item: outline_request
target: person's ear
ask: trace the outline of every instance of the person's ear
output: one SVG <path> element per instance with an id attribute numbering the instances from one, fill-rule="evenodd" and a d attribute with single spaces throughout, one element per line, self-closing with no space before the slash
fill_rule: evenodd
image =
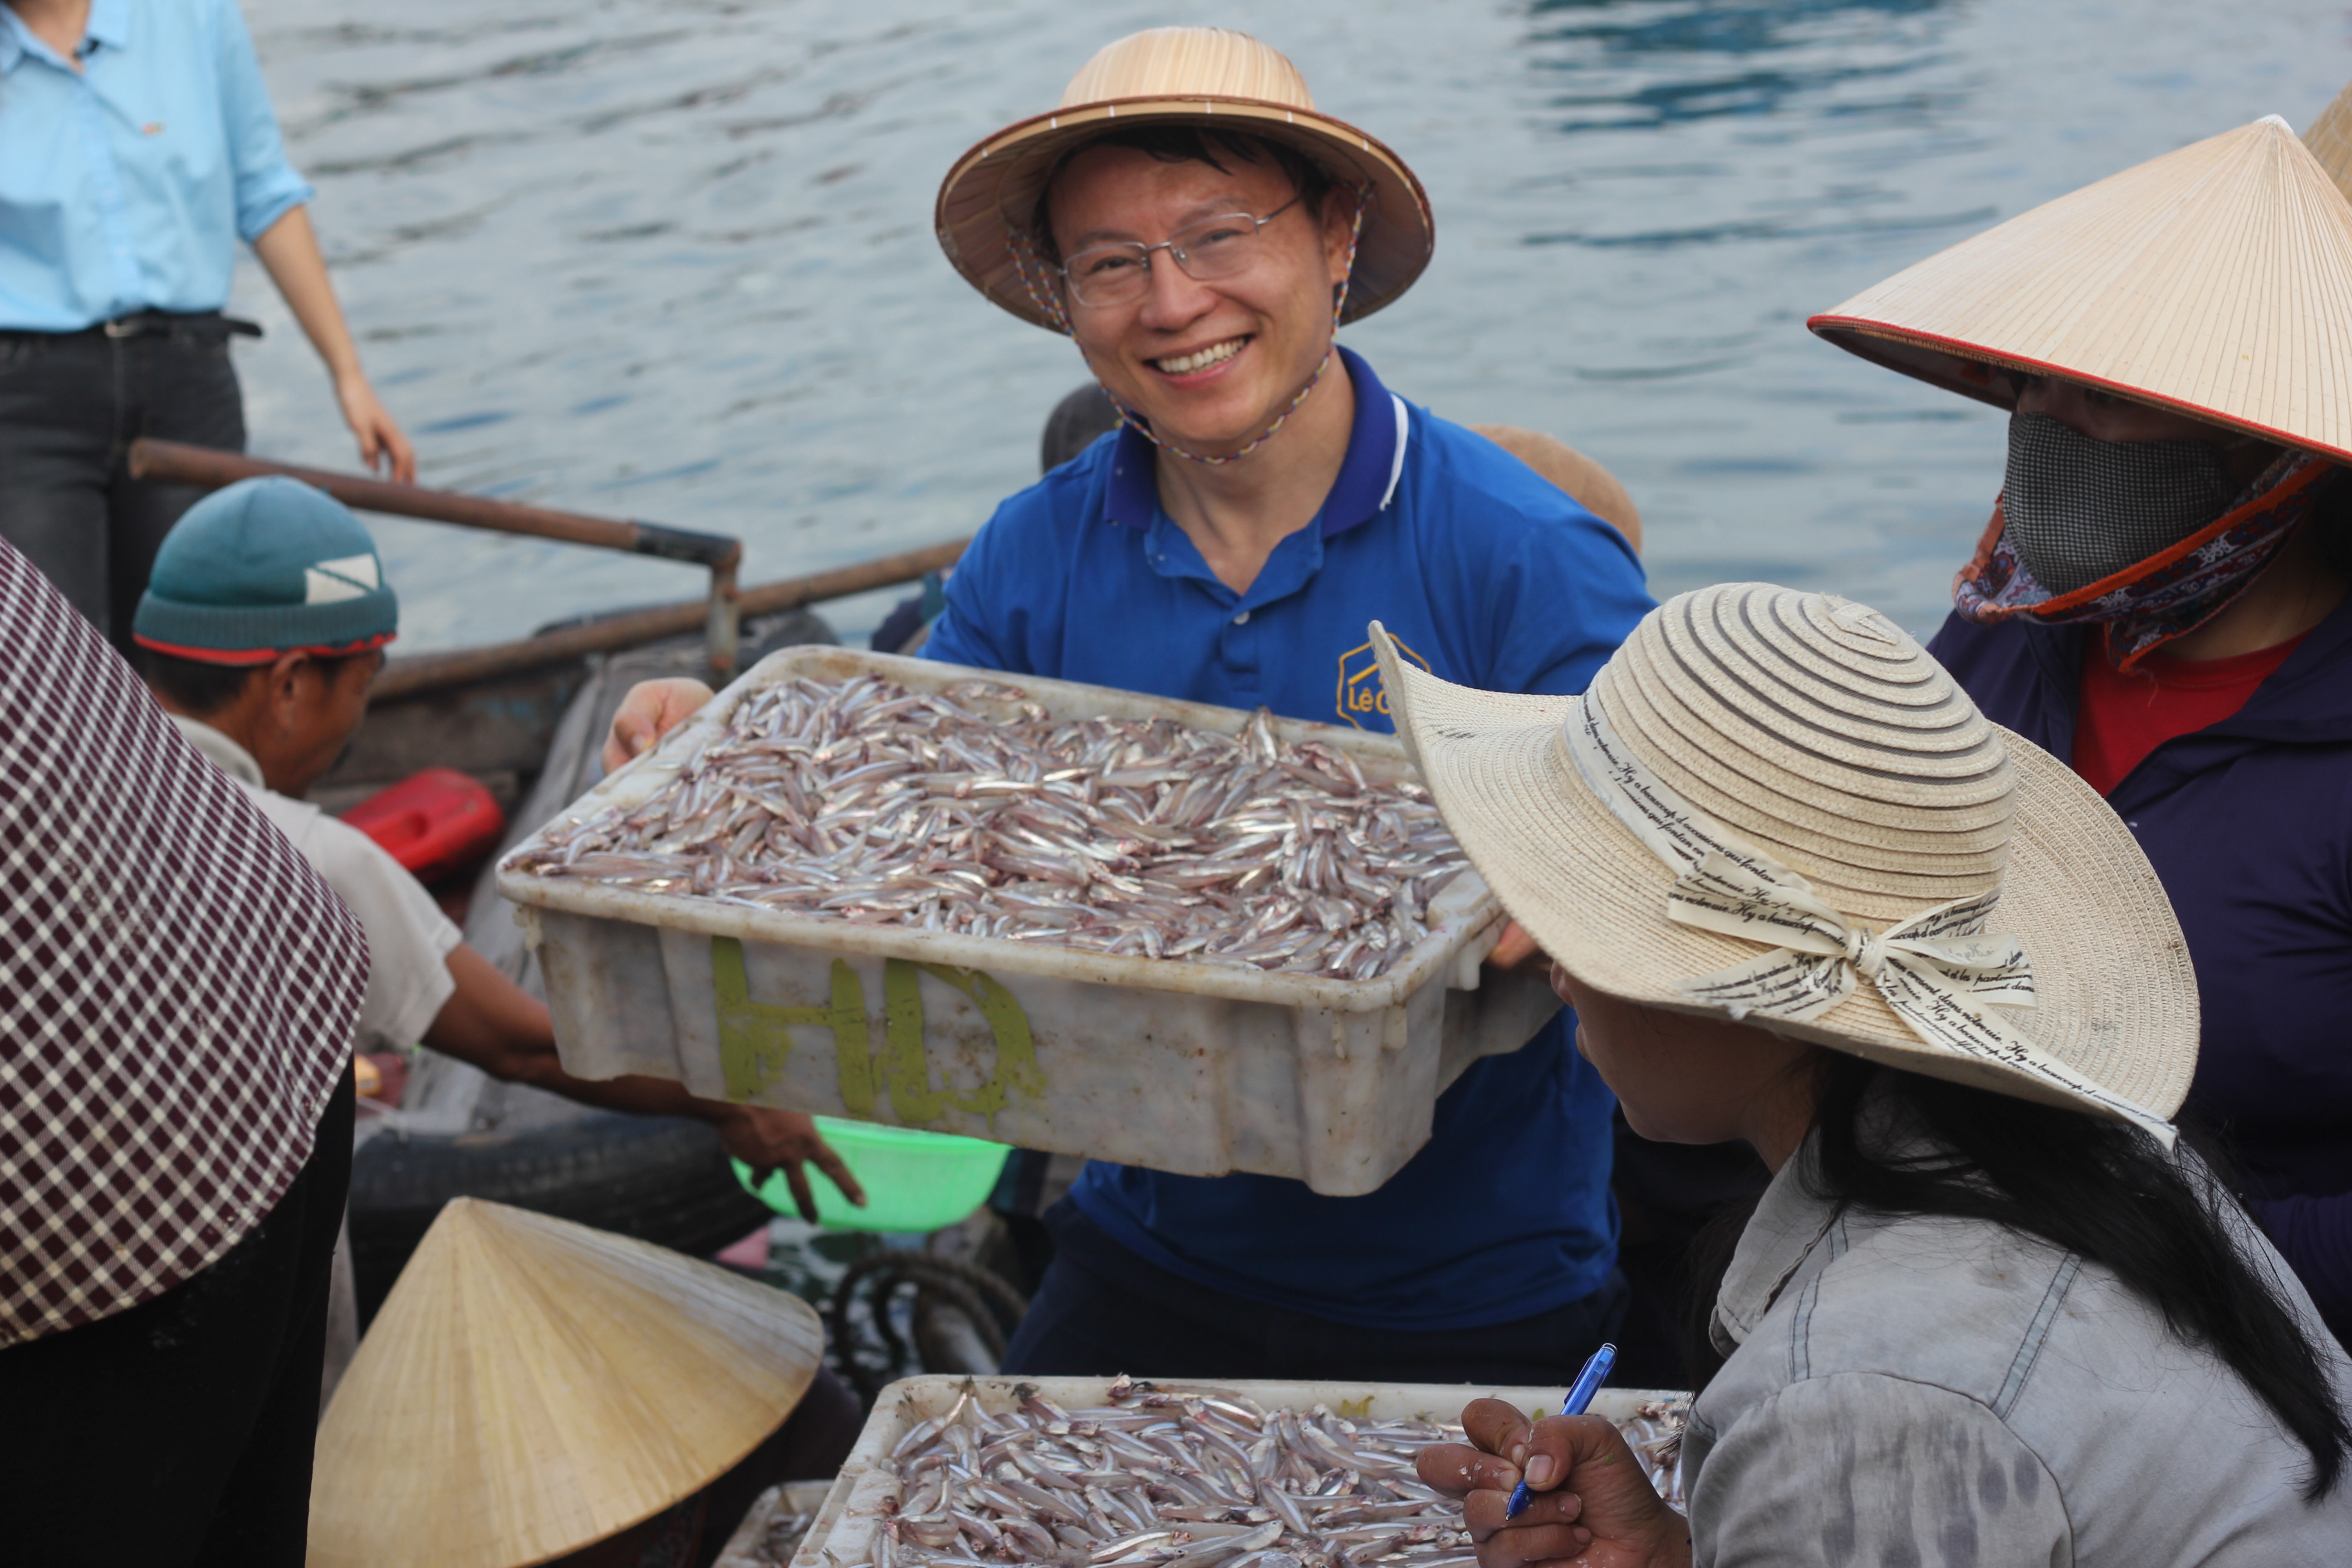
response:
<path id="1" fill-rule="evenodd" d="M 1324 195 L 1322 222 L 1324 242 L 1330 281 L 1335 289 L 1348 282 L 1349 271 L 1349 251 L 1357 204 L 1367 199 L 1362 195 L 1345 186 L 1334 186 Z"/>
<path id="2" fill-rule="evenodd" d="M 309 655 L 298 652 L 279 655 L 268 668 L 268 703 L 271 715 L 281 731 L 291 730 L 299 721 L 306 671 L 315 672 L 315 662 Z"/>

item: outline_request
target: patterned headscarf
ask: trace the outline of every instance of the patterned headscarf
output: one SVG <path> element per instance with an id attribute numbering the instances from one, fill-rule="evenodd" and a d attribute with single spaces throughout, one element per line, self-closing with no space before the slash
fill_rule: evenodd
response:
<path id="1" fill-rule="evenodd" d="M 2336 465 L 2312 454 L 2290 448 L 2263 471 L 2234 506 L 2200 531 L 2114 574 L 2061 595 L 2036 581 L 2007 537 L 2007 522 L 1999 500 L 1972 561 L 1954 579 L 1955 608 L 1967 620 L 1991 624 L 2022 615 L 2049 624 L 2105 623 L 2108 653 L 2121 669 L 2129 670 L 2147 654 L 2210 621 L 2248 588 L 2303 521 Z"/>
<path id="2" fill-rule="evenodd" d="M 150 1300 L 219 1259 L 278 1204 L 311 1152 L 317 1123 L 350 1066 L 352 1031 L 369 973 L 365 937 L 357 921 L 240 789 L 181 739 L 124 663 L 17 551 L 0 542 L 0 1348 L 89 1323 Z"/>

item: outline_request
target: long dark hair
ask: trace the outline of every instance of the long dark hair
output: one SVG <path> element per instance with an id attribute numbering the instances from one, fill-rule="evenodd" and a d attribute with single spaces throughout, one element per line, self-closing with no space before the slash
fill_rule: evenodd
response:
<path id="1" fill-rule="evenodd" d="M 2182 1135 L 2202 1162 L 2168 1159 L 2144 1133 L 2116 1122 L 1867 1063 L 1842 1053 L 1822 1051 L 1813 1068 L 1820 1075 L 1813 1158 L 1805 1177 L 1814 1196 L 1880 1215 L 1943 1216 L 1986 1221 L 2048 1242 L 2105 1268 L 2159 1313 L 2176 1339 L 2220 1357 L 2306 1449 L 2313 1463 L 2304 1497 L 2314 1502 L 2332 1492 L 2341 1477 L 2352 1430 L 2335 1395 L 2326 1360 L 2260 1268 L 2233 1243 L 2224 1215 L 2243 1210 L 2221 1177 L 2221 1155 L 2190 1127 Z M 1704 1325 L 1751 1204 L 1720 1216 L 1695 1246 L 1694 1350 L 1702 1384 L 1722 1362 L 1706 1341 Z M 1889 1114 L 1923 1131 L 1934 1152 L 1896 1158 L 1872 1133 Z"/>

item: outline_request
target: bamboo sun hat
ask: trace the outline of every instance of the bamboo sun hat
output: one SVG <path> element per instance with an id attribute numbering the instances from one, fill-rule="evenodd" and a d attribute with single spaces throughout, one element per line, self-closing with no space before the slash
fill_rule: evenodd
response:
<path id="1" fill-rule="evenodd" d="M 819 1366 L 824 1340 L 817 1315 L 798 1299 L 661 1247 L 500 1205 L 459 1197 L 443 1208 L 373 1322 L 319 1429 L 308 1544 L 311 1568 L 427 1563 L 438 1568 L 520 1568 L 558 1558 L 644 1521 L 698 1491 L 749 1455 L 797 1405 Z"/>
<path id="2" fill-rule="evenodd" d="M 1007 125 L 959 158 L 942 183 L 936 204 L 936 229 L 943 250 L 961 274 L 993 303 L 1034 324 L 1061 330 L 1031 290 L 1043 260 L 1024 256 L 1022 247 L 1048 182 L 1062 156 L 1110 132 L 1149 126 L 1183 125 L 1280 142 L 1315 162 L 1340 184 L 1362 193 L 1367 203 L 1341 321 L 1365 317 L 1401 296 L 1426 267 L 1434 247 L 1433 220 L 1426 195 L 1407 164 L 1383 143 L 1317 109 L 1303 76 L 1285 56 L 1255 37 L 1227 29 L 1184 26 L 1140 31 L 1102 47 L 1072 79 L 1055 110 Z"/>
<path id="3" fill-rule="evenodd" d="M 1558 962 L 1592 988 L 1633 1002 L 1701 1016 L 1747 1017 L 1779 1033 L 1902 1068 L 2143 1126 L 2168 1144 L 2197 1058 L 2200 1008 L 2184 937 L 2150 863 L 2103 799 L 2060 761 L 1989 721 L 1921 646 L 1874 611 L 1833 596 L 1745 583 L 1680 595 L 1648 615 L 1580 699 L 1499 695 L 1456 686 L 1412 667 L 1375 622 L 1371 636 L 1402 734 L 1445 821 L 1507 910 Z"/>
<path id="4" fill-rule="evenodd" d="M 2352 200 L 2352 84 L 2347 84 L 2303 134 L 2303 141 L 2342 193 Z"/>
<path id="5" fill-rule="evenodd" d="M 2015 393 L 1994 367 L 2061 376 L 2338 460 L 2352 460 L 2352 205 L 2313 150 L 2275 115 L 2168 153 L 2045 204 L 1909 268 L 1808 322 L 1814 332 L 1864 359 L 2006 408 Z M 2323 142 L 2352 123 L 2334 108 L 2314 131 Z"/>

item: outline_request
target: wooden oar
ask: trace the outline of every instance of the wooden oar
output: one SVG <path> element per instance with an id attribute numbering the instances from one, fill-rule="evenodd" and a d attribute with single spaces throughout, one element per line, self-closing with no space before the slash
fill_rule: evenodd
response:
<path id="1" fill-rule="evenodd" d="M 391 660 L 371 689 L 377 702 L 410 697 L 598 652 L 610 651 L 692 631 L 701 623 L 705 607 L 698 600 L 622 613 L 509 643 Z M 760 616 L 908 582 L 953 564 L 971 541 L 967 538 L 803 577 L 782 580 L 740 590 L 736 603 L 742 616 Z"/>
<path id="2" fill-rule="evenodd" d="M 699 564 L 710 573 L 709 594 L 698 608 L 713 671 L 723 677 L 733 672 L 737 635 L 736 574 L 741 555 L 741 542 L 730 537 L 545 509 L 471 495 L 286 464 L 214 448 L 144 438 L 133 442 L 126 461 L 132 479 L 216 489 L 251 478 L 287 477 L 315 487 L 354 508 L 476 529 L 543 538 Z"/>
<path id="3" fill-rule="evenodd" d="M 703 564 L 713 573 L 710 596 L 616 614 L 516 641 L 391 660 L 371 689 L 376 700 L 397 700 L 703 629 L 709 637 L 714 674 L 732 673 L 737 621 L 907 583 L 954 563 L 970 541 L 962 539 L 857 564 L 738 591 L 734 580 L 742 548 L 738 540 L 638 521 L 624 521 L 280 463 L 216 449 L 145 438 L 134 441 L 127 460 L 132 478 L 216 489 L 251 477 L 288 477 L 317 487 L 354 508 L 467 527 L 546 538 Z"/>
<path id="4" fill-rule="evenodd" d="M 287 464 L 204 447 L 143 438 L 133 442 L 126 461 L 132 479 L 216 489 L 251 477 L 288 477 L 313 486 L 354 508 L 478 529 L 541 537 L 697 563 L 713 569 L 739 564 L 742 544 L 730 537 L 551 510 L 467 494 Z"/>

